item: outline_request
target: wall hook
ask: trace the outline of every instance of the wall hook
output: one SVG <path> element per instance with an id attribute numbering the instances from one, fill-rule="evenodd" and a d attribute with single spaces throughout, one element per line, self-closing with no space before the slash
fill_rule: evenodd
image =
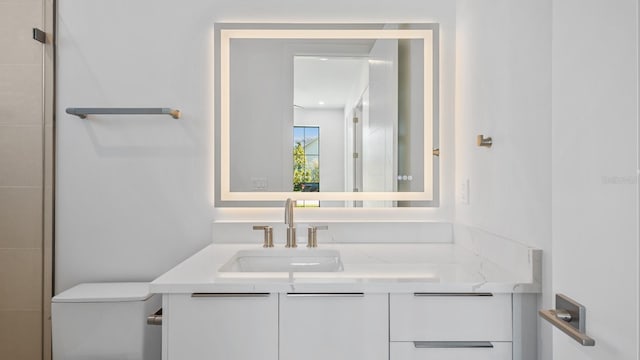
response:
<path id="1" fill-rule="evenodd" d="M 480 134 L 481 135 L 477 135 L 477 145 L 481 147 L 485 147 L 490 148 L 492 147 L 492 138 L 490 137 L 485 137 L 484 135 Z"/>

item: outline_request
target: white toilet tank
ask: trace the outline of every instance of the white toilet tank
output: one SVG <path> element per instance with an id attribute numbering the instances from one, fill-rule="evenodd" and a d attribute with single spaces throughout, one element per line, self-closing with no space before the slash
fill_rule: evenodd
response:
<path id="1" fill-rule="evenodd" d="M 52 318 L 53 360 L 161 360 L 161 326 L 147 325 L 146 318 L 161 308 L 161 296 L 150 294 L 148 290 L 148 283 L 86 283 L 74 287 L 59 294 L 52 299 Z"/>

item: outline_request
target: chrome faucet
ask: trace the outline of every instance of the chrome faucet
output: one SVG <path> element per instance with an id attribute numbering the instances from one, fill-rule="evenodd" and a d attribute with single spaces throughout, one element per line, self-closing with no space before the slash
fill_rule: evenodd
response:
<path id="1" fill-rule="evenodd" d="M 296 239 L 296 230 L 294 220 L 294 206 L 295 200 L 288 198 L 285 204 L 285 209 L 284 222 L 288 225 L 287 230 L 287 238 L 285 248 L 297 248 Z"/>

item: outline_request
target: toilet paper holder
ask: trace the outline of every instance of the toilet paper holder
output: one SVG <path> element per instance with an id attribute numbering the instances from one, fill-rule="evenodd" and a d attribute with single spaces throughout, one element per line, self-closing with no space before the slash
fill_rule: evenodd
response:
<path id="1" fill-rule="evenodd" d="M 162 316 L 163 310 L 162 308 L 158 309 L 155 313 L 148 316 L 146 321 L 148 325 L 162 325 Z"/>
<path id="2" fill-rule="evenodd" d="M 556 309 L 546 310 L 540 310 L 539 315 L 579 343 L 584 346 L 595 346 L 595 340 L 586 335 L 586 308 L 567 296 L 560 294 L 556 294 Z"/>

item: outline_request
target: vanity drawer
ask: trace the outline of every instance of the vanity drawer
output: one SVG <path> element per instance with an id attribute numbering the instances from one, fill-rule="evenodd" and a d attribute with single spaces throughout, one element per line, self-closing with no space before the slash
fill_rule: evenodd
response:
<path id="1" fill-rule="evenodd" d="M 191 360 L 224 359 L 243 360 L 247 359 L 278 360 L 278 295 L 266 293 L 196 293 L 192 294 L 168 294 L 163 296 L 163 360 Z"/>
<path id="2" fill-rule="evenodd" d="M 460 342 L 440 343 L 426 342 L 422 343 L 406 342 L 392 342 L 390 345 L 390 360 L 512 360 L 512 344 L 509 342 L 492 342 L 480 343 Z"/>
<path id="3" fill-rule="evenodd" d="M 511 294 L 427 293 L 417 293 L 413 294 L 390 294 L 390 335 L 391 341 L 512 341 L 512 317 Z"/>

